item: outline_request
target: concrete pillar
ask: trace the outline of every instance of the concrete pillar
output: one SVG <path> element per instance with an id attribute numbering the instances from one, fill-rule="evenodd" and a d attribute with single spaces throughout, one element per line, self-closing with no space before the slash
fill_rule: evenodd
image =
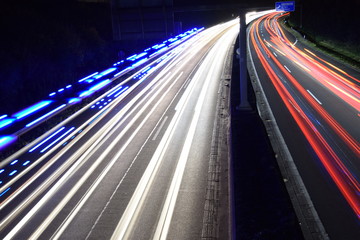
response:
<path id="1" fill-rule="evenodd" d="M 247 44 L 246 43 L 246 21 L 245 17 L 246 11 L 241 9 L 240 14 L 240 22 L 239 43 L 239 53 L 240 75 L 240 103 L 238 107 L 237 106 L 238 110 L 247 110 L 251 109 L 251 107 L 248 101 L 248 97 L 247 90 L 248 86 L 247 79 L 247 57 L 246 52 L 247 54 L 246 48 Z"/>

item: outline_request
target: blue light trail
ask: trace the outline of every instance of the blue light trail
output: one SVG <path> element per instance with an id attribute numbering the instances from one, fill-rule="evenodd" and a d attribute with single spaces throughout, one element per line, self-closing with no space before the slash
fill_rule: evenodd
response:
<path id="1" fill-rule="evenodd" d="M 136 58 L 137 54 L 135 54 L 131 56 L 126 59 L 127 60 L 132 61 L 136 60 Z"/>
<path id="2" fill-rule="evenodd" d="M 88 91 L 84 91 L 79 94 L 80 99 L 81 98 L 89 96 L 94 92 L 90 91 L 86 90 Z"/>
<path id="3" fill-rule="evenodd" d="M 10 190 L 10 187 L 8 188 L 1 193 L 0 192 L 0 197 L 1 197 L 7 192 Z"/>
<path id="4" fill-rule="evenodd" d="M 68 100 L 68 104 L 77 103 L 81 101 L 81 99 L 79 98 L 72 98 Z"/>
<path id="5" fill-rule="evenodd" d="M 25 166 L 29 164 L 30 162 L 30 160 L 25 161 L 22 165 Z"/>
<path id="6" fill-rule="evenodd" d="M 19 160 L 14 160 L 9 164 L 12 165 L 13 165 L 17 163 L 18 161 Z"/>
<path id="7" fill-rule="evenodd" d="M 24 125 L 15 123 L 30 115 L 35 115 L 35 120 L 31 119 L 31 122 L 26 124 L 25 127 L 32 127 L 53 116 L 70 104 L 75 104 L 82 101 L 82 99 L 91 95 L 104 87 L 120 76 L 122 76 L 140 66 L 146 62 L 151 58 L 164 52 L 176 45 L 180 45 L 184 41 L 204 29 L 205 28 L 197 29 L 193 29 L 178 35 L 146 49 L 142 52 L 131 56 L 114 64 L 109 68 L 100 72 L 95 72 L 79 80 L 74 84 L 69 84 L 64 87 L 52 92 L 48 96 L 53 100 L 47 100 L 41 101 L 10 116 L 9 118 L 7 114 L 0 115 L 0 130 L 11 127 L 24 127 Z M 0 136 L 0 150 L 18 138 L 16 137 L 8 135 L 6 136 Z M 144 80 L 147 74 L 153 72 L 155 68 L 148 67 L 143 69 L 140 74 L 136 75 L 134 79 L 139 79 Z M 116 97 L 118 96 L 129 88 L 119 87 L 112 91 L 107 97 Z M 62 105 L 41 116 L 42 111 L 46 110 L 48 106 L 54 104 L 55 100 L 62 104 Z M 61 93 L 73 88 L 74 86 L 76 90 L 79 89 L 78 92 L 68 98 Z M 114 74 L 112 78 L 104 80 L 105 76 L 111 73 Z M 98 83 L 92 86 L 88 84 L 99 80 L 100 83 Z M 163 60 L 165 55 L 155 62 L 158 63 Z M 83 86 L 82 82 L 88 83 Z M 125 64 L 121 66 L 123 67 L 117 66 L 121 64 Z M 70 90 L 69 93 L 73 93 Z"/>
<path id="8" fill-rule="evenodd" d="M 118 73 L 113 76 L 116 77 L 131 69 L 132 69 L 132 67 L 128 67 Z"/>
<path id="9" fill-rule="evenodd" d="M 17 138 L 16 136 L 4 136 L 0 137 L 0 149 L 4 148 L 5 147 L 14 142 Z"/>
<path id="10" fill-rule="evenodd" d="M 116 70 L 118 69 L 114 67 L 115 68 L 110 68 L 94 76 L 95 79 L 98 79 L 110 73 L 115 71 Z"/>
<path id="11" fill-rule="evenodd" d="M 16 119 L 12 118 L 7 118 L 0 121 L 0 129 L 5 127 L 13 123 Z"/>
<path id="12" fill-rule="evenodd" d="M 29 107 L 19 112 L 14 114 L 13 117 L 20 119 L 25 117 L 47 106 L 54 101 L 48 100 L 44 100 Z"/>
<path id="13" fill-rule="evenodd" d="M 136 67 L 139 66 L 144 63 L 148 61 L 147 60 L 149 59 L 145 58 L 132 65 L 132 67 Z"/>
<path id="14" fill-rule="evenodd" d="M 147 52 L 144 52 L 136 56 L 136 59 L 138 59 L 148 54 Z"/>
<path id="15" fill-rule="evenodd" d="M 102 88 L 111 82 L 108 78 L 107 80 L 105 80 L 95 85 L 88 90 L 90 91 L 96 91 Z"/>

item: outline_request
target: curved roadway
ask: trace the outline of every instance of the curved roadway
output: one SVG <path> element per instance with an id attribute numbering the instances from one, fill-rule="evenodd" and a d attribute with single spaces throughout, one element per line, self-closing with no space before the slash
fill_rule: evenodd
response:
<path id="1" fill-rule="evenodd" d="M 360 74 L 355 70 L 345 66 L 302 44 L 291 34 L 284 29 L 279 23 L 286 14 L 271 13 L 253 22 L 249 32 L 251 51 L 260 81 L 282 134 L 313 202 L 327 233 L 331 239 L 356 239 L 360 234 L 360 186 L 359 182 L 360 178 L 360 130 L 359 126 L 360 120 Z"/>

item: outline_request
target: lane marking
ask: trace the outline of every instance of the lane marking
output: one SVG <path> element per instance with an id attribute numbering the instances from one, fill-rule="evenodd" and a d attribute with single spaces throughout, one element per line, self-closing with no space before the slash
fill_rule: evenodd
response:
<path id="1" fill-rule="evenodd" d="M 323 104 L 318 100 L 320 99 L 316 98 L 314 94 L 309 90 L 306 91 L 321 105 Z"/>
<path id="2" fill-rule="evenodd" d="M 212 51 L 207 58 L 210 59 L 211 63 L 209 70 L 206 74 L 206 78 L 198 99 L 196 103 L 195 108 L 194 114 L 183 146 L 171 183 L 157 226 L 153 239 L 159 240 L 157 239 L 165 240 L 168 234 L 175 207 L 181 184 L 188 158 L 195 135 L 196 130 L 198 125 L 200 124 L 201 110 L 205 104 L 206 96 L 210 88 L 210 84 L 214 79 L 215 73 L 214 75 L 215 70 L 219 72 L 219 69 L 216 69 L 216 66 L 221 66 L 220 62 L 224 62 L 225 56 L 223 51 L 220 52 L 221 56 L 219 56 L 220 47 L 220 43 L 228 43 L 225 41 L 221 41 L 224 39 L 230 41 L 233 37 L 232 32 L 228 31 L 219 41 L 218 39 L 217 45 L 213 47 Z M 199 68 L 199 77 L 201 77 L 204 72 L 203 69 L 201 73 Z M 189 102 L 185 103 L 189 105 Z M 204 66 L 206 66 L 204 61 Z"/>
<path id="3" fill-rule="evenodd" d="M 145 141 L 136 155 L 128 169 L 121 180 L 118 184 L 109 200 L 108 201 L 99 215 L 85 239 L 87 240 L 91 236 L 92 232 L 102 216 L 112 199 L 115 194 L 126 176 L 131 167 L 136 160 L 140 154 L 142 150 L 148 142 L 148 141 L 150 137 L 153 133 L 156 128 L 156 126 L 158 126 L 160 122 L 158 122 L 155 127 L 149 135 Z M 162 119 L 165 115 L 165 114 L 169 109 L 178 94 L 179 94 L 180 90 L 175 94 L 175 95 L 171 102 L 164 112 L 160 119 Z M 62 229 L 61 233 L 66 229 L 64 227 L 63 230 Z M 58 234 L 56 234 L 59 236 L 62 234 Z M 56 231 L 59 232 L 61 231 Z"/>
<path id="4" fill-rule="evenodd" d="M 154 153 L 146 169 L 135 190 L 131 199 L 118 224 L 112 235 L 111 239 L 126 239 L 134 227 L 136 220 L 139 216 L 141 208 L 144 203 L 147 194 L 157 173 L 159 166 L 163 160 L 166 150 L 170 144 L 170 140 L 174 134 L 176 127 L 179 123 L 184 111 L 185 107 L 183 107 L 189 103 L 190 96 L 195 88 L 195 83 L 199 79 L 198 75 L 205 70 L 205 63 L 210 61 L 205 57 L 204 64 L 200 64 L 200 67 L 194 77 L 190 82 L 188 87 L 183 94 L 187 96 L 183 102 L 183 106 L 177 105 L 179 111 L 176 111 L 174 116 L 171 121 L 166 131 Z"/>
<path id="5" fill-rule="evenodd" d="M 273 53 L 275 57 L 278 57 L 276 53 L 274 51 Z"/>
<path id="6" fill-rule="evenodd" d="M 291 71 L 285 64 L 284 66 L 289 73 L 291 73 Z"/>
<path id="7" fill-rule="evenodd" d="M 6 237 L 10 239 L 11 238 L 15 235 L 17 231 L 21 229 L 23 225 L 25 225 L 32 215 L 36 213 L 40 206 L 46 202 L 43 197 L 40 202 L 37 203 L 35 207 L 31 209 L 31 213 L 28 213 L 25 218 L 22 219 L 16 226 Z M 130 106 L 134 105 L 137 100 L 138 99 L 155 84 L 156 84 L 157 80 L 156 80 L 155 80 L 151 83 L 144 89 L 133 99 L 130 101 L 128 105 L 124 107 L 121 112 L 125 112 L 132 108 Z M 116 125 L 116 124 L 123 116 L 122 114 L 118 114 L 118 117 L 115 116 L 116 120 L 112 121 L 109 121 L 109 123 L 101 129 L 112 129 L 109 125 Z M 47 225 L 44 222 L 36 231 L 33 235 L 39 235 L 44 229 L 43 225 Z M 97 138 L 96 142 L 103 140 L 105 135 L 107 135 L 108 131 L 102 132 L 104 131 L 97 131 L 102 133 L 100 137 L 101 138 Z M 161 78 L 165 75 L 166 71 L 162 71 L 157 77 L 157 79 Z M 55 184 L 55 185 L 45 196 L 52 195 L 50 192 L 59 184 Z M 97 144 L 93 144 L 86 152 L 90 153 L 93 146 L 97 146 Z M 49 218 L 53 218 L 55 214 L 51 214 L 53 215 L 48 217 Z M 85 158 L 86 154 L 81 156 L 81 158 Z M 74 164 L 71 169 L 75 169 Z M 170 76 L 169 72 L 166 76 Z M 83 162 L 81 161 L 78 161 L 75 163 L 79 162 Z M 11 216 L 7 217 L 11 219 Z M 116 105 L 112 106 L 115 107 Z"/>
<path id="8" fill-rule="evenodd" d="M 298 41 L 298 39 L 296 39 L 296 40 L 293 44 L 294 47 Z"/>
<path id="9" fill-rule="evenodd" d="M 160 100 L 151 110 L 141 123 L 137 128 L 119 151 L 115 155 L 110 162 L 87 191 L 85 195 L 84 195 L 54 234 L 52 239 L 59 239 L 64 231 L 74 218 L 81 208 L 87 201 L 100 183 L 111 169 L 120 156 L 125 150 L 130 143 L 143 126 L 148 119 L 152 114 L 161 101 Z M 76 192 L 87 179 L 88 177 L 93 171 L 100 163 L 103 158 L 113 149 L 116 144 L 124 135 L 141 115 L 145 110 L 157 96 L 166 85 L 167 84 L 163 84 L 151 98 L 150 100 L 146 102 L 142 108 L 142 111 L 138 111 L 136 115 L 132 120 L 115 139 L 109 147 L 101 155 L 98 159 L 86 173 L 82 179 L 72 188 L 71 192 Z M 43 222 L 48 222 L 52 220 L 48 218 L 54 218 L 65 205 L 70 198 L 71 198 L 73 194 L 71 194 L 65 198 L 61 201 L 53 212 L 56 212 L 52 214 Z M 47 226 L 48 225 L 43 223 L 31 237 L 38 238 Z M 125 173 L 122 179 L 117 187 L 118 188 L 127 174 L 136 158 L 135 158 Z M 164 95 L 163 93 L 161 99 L 163 98 L 176 82 L 179 76 L 171 85 Z M 176 73 L 174 73 L 171 77 L 167 79 L 167 83 L 174 77 Z M 87 235 L 89 236 L 91 232 Z M 143 100 L 145 101 L 145 97 Z M 142 105 L 141 103 L 138 105 Z"/>
<path id="10" fill-rule="evenodd" d="M 164 157 L 165 151 L 170 143 L 169 139 L 173 136 L 183 111 L 177 111 L 171 121 L 164 135 L 155 151 L 132 196 L 117 226 L 112 235 L 111 239 L 126 239 L 127 231 L 132 229 L 133 223 L 137 217 L 139 213 L 141 206 L 143 205 L 144 199 L 152 183 L 160 165 Z M 188 95 L 194 89 L 189 87 L 184 94 Z M 194 81 L 191 81 L 192 85 L 194 85 Z"/>
<path id="11" fill-rule="evenodd" d="M 168 118 L 168 116 L 165 116 L 165 117 L 160 125 L 153 138 L 152 139 L 154 142 L 162 129 Z"/>

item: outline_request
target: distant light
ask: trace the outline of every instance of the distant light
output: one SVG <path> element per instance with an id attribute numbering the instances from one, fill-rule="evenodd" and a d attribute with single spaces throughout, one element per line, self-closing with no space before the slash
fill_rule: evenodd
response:
<path id="1" fill-rule="evenodd" d="M 44 100 L 46 101 L 42 101 L 31 106 L 13 115 L 14 118 L 20 119 L 29 115 L 47 106 L 54 101 L 48 100 Z"/>
<path id="2" fill-rule="evenodd" d="M 64 88 L 62 88 L 57 91 L 60 92 L 64 91 Z"/>
<path id="3" fill-rule="evenodd" d="M 17 138 L 18 137 L 14 136 L 8 135 L 9 136 L 4 136 L 0 137 L 0 149 L 4 148 L 5 147 L 14 142 Z"/>
<path id="4" fill-rule="evenodd" d="M 56 92 L 53 92 L 49 94 L 50 97 L 56 95 Z"/>
<path id="5" fill-rule="evenodd" d="M 66 88 L 71 88 L 73 86 L 71 85 L 67 85 Z"/>
<path id="6" fill-rule="evenodd" d="M 6 118 L 8 115 L 6 114 L 1 116 L 0 115 L 0 119 Z"/>

